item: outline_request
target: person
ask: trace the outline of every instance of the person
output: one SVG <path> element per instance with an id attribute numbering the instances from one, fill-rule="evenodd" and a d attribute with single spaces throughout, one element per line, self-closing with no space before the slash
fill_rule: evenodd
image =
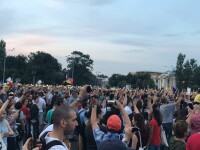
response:
<path id="1" fill-rule="evenodd" d="M 7 148 L 7 137 L 14 135 L 14 133 L 10 126 L 8 122 L 5 118 L 6 118 L 6 111 L 4 111 L 0 116 L 0 133 L 4 143 L 6 146 Z"/>
<path id="2" fill-rule="evenodd" d="M 142 114 L 137 113 L 133 115 L 132 122 L 133 127 L 135 127 L 139 128 L 139 131 L 135 132 L 135 134 L 133 134 L 131 142 L 131 147 L 136 150 L 140 149 L 139 148 L 139 147 L 143 147 L 147 146 L 148 137 L 147 128 L 146 129 L 144 119 Z M 142 145 L 139 144 L 141 143 Z M 140 140 L 141 138 L 141 142 Z"/>
<path id="3" fill-rule="evenodd" d="M 33 102 L 31 106 L 30 105 L 31 117 L 31 126 L 37 131 L 35 133 L 38 138 L 39 134 L 39 109 L 37 105 L 39 101 L 39 94 L 38 96 L 36 92 L 35 94 L 32 98 L 33 98 Z"/>
<path id="4" fill-rule="evenodd" d="M 189 116 L 186 121 L 187 121 L 187 122 L 191 128 L 191 134 L 197 133 L 200 132 L 200 103 L 196 102 L 195 101 L 193 105 L 194 109 L 193 110 L 189 110 L 190 114 L 189 112 Z M 189 107 L 188 109 L 190 109 Z"/>
<path id="5" fill-rule="evenodd" d="M 197 95 L 195 97 L 194 102 L 196 102 L 200 103 L 200 88 L 198 88 Z"/>
<path id="6" fill-rule="evenodd" d="M 110 116 L 107 121 L 108 134 L 107 132 L 107 134 L 101 131 L 98 124 L 96 116 L 97 103 L 98 103 L 96 99 L 95 98 L 92 102 L 93 106 L 92 109 L 91 122 L 94 138 L 96 142 L 97 146 L 98 147 L 101 142 L 107 139 L 112 138 L 116 139 L 120 139 L 127 144 L 128 144 L 129 141 L 131 137 L 130 136 L 129 138 L 130 134 L 126 136 L 124 135 L 126 134 L 118 134 L 118 131 L 120 131 L 122 127 L 122 124 L 120 118 L 116 115 L 115 114 Z M 115 100 L 116 106 L 120 111 L 124 120 L 124 122 L 125 126 L 124 131 L 129 130 L 131 126 L 131 123 L 129 118 L 125 110 L 124 109 L 122 104 L 117 100 L 116 102 Z M 129 132 L 124 132 L 127 133 Z"/>
<path id="7" fill-rule="evenodd" d="M 200 141 L 199 143 L 200 136 L 200 132 L 196 133 L 195 133 L 190 136 L 187 141 L 186 146 L 186 150 L 199 150 L 200 148 Z"/>
<path id="8" fill-rule="evenodd" d="M 22 100 L 22 103 L 23 105 L 21 109 L 23 111 L 25 119 L 25 129 L 26 133 L 25 131 L 26 136 L 25 134 L 25 139 L 26 139 L 30 137 L 31 137 L 31 133 L 30 132 L 31 128 L 31 124 L 30 120 L 31 114 L 30 109 L 28 107 L 29 100 L 26 96 L 26 98 Z"/>
<path id="9" fill-rule="evenodd" d="M 85 131 L 84 136 L 85 134 L 86 143 L 85 141 L 86 145 L 86 149 L 89 150 L 97 150 L 97 146 L 94 138 L 92 129 L 91 122 L 90 123 L 91 118 L 92 106 L 89 110 L 89 111 L 86 115 L 89 120 L 87 124 L 86 123 Z M 97 106 L 96 112 L 97 116 L 96 115 L 97 119 L 97 122 L 100 129 L 102 131 L 105 133 L 107 133 L 107 129 L 106 126 L 100 123 L 103 118 L 103 111 L 101 107 L 102 106 Z M 84 143 L 83 144 L 84 146 Z"/>
<path id="10" fill-rule="evenodd" d="M 55 100 L 54 105 L 52 109 L 48 111 L 46 117 L 48 125 L 49 124 L 51 124 L 52 120 L 52 115 L 55 109 L 60 106 L 64 104 L 63 102 L 63 98 L 62 97 L 58 97 L 56 101 Z"/>
<path id="11" fill-rule="evenodd" d="M 99 146 L 98 150 L 133 150 L 133 149 L 126 147 L 126 146 L 123 142 L 118 139 L 108 139 L 104 141 L 99 145 Z"/>
<path id="12" fill-rule="evenodd" d="M 68 101 L 67 100 L 67 105 L 70 105 L 76 98 L 77 100 L 78 95 L 78 92 L 75 90 L 74 89 L 71 93 L 71 95 Z"/>
<path id="13" fill-rule="evenodd" d="M 186 148 L 186 146 L 185 139 L 188 133 L 188 126 L 187 122 L 183 120 L 181 120 L 177 121 L 174 125 L 174 129 L 173 127 L 174 132 L 174 136 L 172 136 L 169 142 L 169 146 L 170 150 L 185 150 Z"/>
<path id="14" fill-rule="evenodd" d="M 181 92 L 180 97 L 176 102 L 172 103 L 168 103 L 168 99 L 165 97 L 164 96 L 161 100 L 162 104 L 160 107 L 160 111 L 162 115 L 163 119 L 162 124 L 163 128 L 165 131 L 167 139 L 167 141 L 169 141 L 172 135 L 173 123 L 173 115 L 175 111 L 175 106 L 177 106 L 182 100 L 183 98 L 184 100 L 184 94 L 182 93 Z"/>
<path id="15" fill-rule="evenodd" d="M 161 114 L 159 110 L 159 105 L 156 103 L 152 105 L 153 110 L 152 115 L 152 119 L 149 124 L 149 136 L 147 146 L 149 146 L 149 150 L 160 150 L 161 138 L 161 134 L 160 134 L 162 122 L 162 118 Z"/>
<path id="16" fill-rule="evenodd" d="M 38 93 L 40 97 L 39 96 L 39 100 L 37 104 L 39 111 L 39 131 L 41 132 L 43 124 L 43 118 L 44 112 L 46 108 L 46 103 L 42 96 L 44 95 L 42 94 L 44 93 L 40 92 Z"/>
<path id="17" fill-rule="evenodd" d="M 6 109 L 7 115 L 6 119 L 9 123 L 10 126 L 14 133 L 14 135 L 9 135 L 11 136 L 7 137 L 7 141 L 8 145 L 7 149 L 10 150 L 16 149 L 17 145 L 16 140 L 17 135 L 18 137 L 17 127 L 16 120 L 18 119 L 19 115 L 18 113 L 15 113 L 14 105 L 9 104 Z"/>

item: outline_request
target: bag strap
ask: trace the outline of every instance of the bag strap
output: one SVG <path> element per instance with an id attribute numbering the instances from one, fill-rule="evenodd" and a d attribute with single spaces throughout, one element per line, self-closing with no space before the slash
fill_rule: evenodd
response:
<path id="1" fill-rule="evenodd" d="M 138 131 L 140 142 L 140 147 L 142 147 L 142 143 L 140 131 Z"/>
<path id="2" fill-rule="evenodd" d="M 56 145 L 62 145 L 64 148 L 64 146 L 61 141 L 57 140 L 54 140 L 52 141 L 47 144 L 46 145 L 46 150 L 47 150 Z"/>
<path id="3" fill-rule="evenodd" d="M 50 142 L 47 144 L 46 143 L 45 139 L 44 139 L 50 131 L 48 131 L 44 133 L 40 138 L 40 140 L 43 145 L 43 149 L 47 150 L 56 145 L 62 145 L 64 148 L 64 146 L 61 141 L 57 140 L 54 140 Z"/>

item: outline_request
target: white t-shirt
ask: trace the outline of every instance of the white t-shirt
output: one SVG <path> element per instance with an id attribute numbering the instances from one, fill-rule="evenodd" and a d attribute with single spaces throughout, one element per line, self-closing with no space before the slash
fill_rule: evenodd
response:
<path id="1" fill-rule="evenodd" d="M 49 134 L 53 129 L 53 124 L 49 125 L 45 130 L 43 130 L 39 136 L 39 139 L 45 132 L 49 131 L 50 132 L 46 135 L 45 140 L 47 144 L 52 141 L 54 140 L 58 140 L 60 139 L 50 137 L 48 136 Z M 64 142 L 61 143 L 64 145 L 57 145 L 53 146 L 48 150 L 68 150 L 68 149 Z"/>
<path id="2" fill-rule="evenodd" d="M 37 104 L 39 111 L 39 112 L 43 112 L 43 106 L 46 106 L 46 103 L 44 99 L 40 97 L 39 100 L 39 102 Z"/>

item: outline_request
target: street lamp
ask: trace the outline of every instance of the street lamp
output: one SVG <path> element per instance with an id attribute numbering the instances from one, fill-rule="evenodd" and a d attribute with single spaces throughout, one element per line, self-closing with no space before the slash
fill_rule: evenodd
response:
<path id="1" fill-rule="evenodd" d="M 14 51 L 16 49 L 12 48 L 14 49 L 5 50 L 4 62 L 3 75 L 3 81 L 2 81 L 4 85 L 5 76 L 5 72 L 6 60 L 6 52 L 9 51 Z"/>

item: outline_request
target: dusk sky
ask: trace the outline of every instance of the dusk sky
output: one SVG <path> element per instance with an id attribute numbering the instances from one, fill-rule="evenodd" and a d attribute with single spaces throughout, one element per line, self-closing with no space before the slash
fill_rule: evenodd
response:
<path id="1" fill-rule="evenodd" d="M 42 51 L 49 53 L 56 58 L 65 68 L 67 64 L 65 56 L 69 55 L 73 51 L 80 51 L 85 54 L 89 54 L 94 61 L 94 75 L 98 72 L 109 76 L 114 73 L 118 73 L 126 75 L 128 72 L 143 71 L 159 71 L 163 72 L 171 69 L 176 66 L 177 57 L 180 52 L 187 55 L 186 59 L 193 59 L 200 60 L 200 0 L 120 0 L 31 0 L 0 0 L 0 39 L 3 39 L 7 44 L 7 50 L 15 48 L 15 51 L 8 51 L 8 55 L 15 55 L 22 54 L 27 55 L 31 52 Z"/>

